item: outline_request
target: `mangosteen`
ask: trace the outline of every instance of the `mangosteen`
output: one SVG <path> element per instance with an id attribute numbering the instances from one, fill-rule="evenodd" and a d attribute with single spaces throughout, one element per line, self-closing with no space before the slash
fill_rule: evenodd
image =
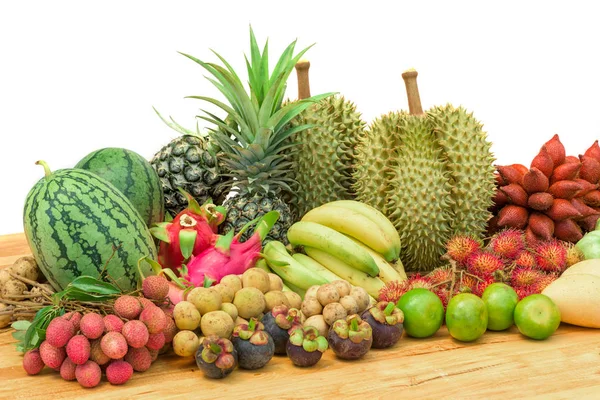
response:
<path id="1" fill-rule="evenodd" d="M 264 315 L 261 321 L 264 326 L 264 330 L 270 334 L 274 342 L 275 350 L 275 354 L 286 354 L 286 345 L 289 339 L 291 331 L 301 326 L 300 310 L 293 308 L 289 308 L 285 305 L 279 305 L 281 306 L 276 306 L 268 313 Z"/>
<path id="2" fill-rule="evenodd" d="M 328 346 L 327 340 L 324 336 L 320 336 L 319 332 L 316 328 L 309 326 L 304 327 L 298 327 L 292 330 L 290 334 L 289 340 L 286 345 L 286 353 L 294 365 L 301 367 L 309 367 L 314 365 L 320 360 L 323 353 L 327 350 Z"/>
<path id="3" fill-rule="evenodd" d="M 235 369 L 238 364 L 238 354 L 233 344 L 230 340 L 213 335 L 205 337 L 201 345 L 198 349 L 195 356 L 197 365 L 203 372 L 206 377 L 217 379 L 223 378 L 227 376 Z"/>
<path id="4" fill-rule="evenodd" d="M 403 330 L 404 313 L 392 302 L 381 301 L 374 306 L 363 312 L 361 316 L 363 320 L 367 322 L 371 327 L 373 340 L 372 347 L 379 349 L 387 348 L 396 344 L 401 337 Z"/>
<path id="5" fill-rule="evenodd" d="M 350 360 L 357 359 L 363 356 L 368 352 L 372 345 L 373 340 L 371 327 L 367 322 L 362 320 L 359 315 L 355 314 L 346 317 L 346 318 L 335 321 L 328 332 L 328 343 L 338 358 Z"/>
<path id="6" fill-rule="evenodd" d="M 238 353 L 239 363 L 240 368 L 252 370 L 261 368 L 269 362 L 274 354 L 275 347 L 273 339 L 270 334 L 264 331 L 264 325 L 255 318 L 251 318 L 248 324 L 243 324 L 237 325 L 234 329 L 232 337 L 232 342 Z"/>

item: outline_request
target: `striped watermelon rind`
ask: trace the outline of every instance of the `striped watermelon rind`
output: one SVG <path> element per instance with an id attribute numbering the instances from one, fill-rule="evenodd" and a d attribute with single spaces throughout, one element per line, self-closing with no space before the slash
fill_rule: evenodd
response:
<path id="1" fill-rule="evenodd" d="M 62 169 L 50 174 L 36 183 L 27 196 L 23 214 L 26 238 L 41 271 L 56 290 L 62 290 L 75 278 L 82 275 L 98 277 L 106 265 L 106 272 L 123 292 L 136 290 L 138 278 L 137 264 L 139 259 L 146 256 L 156 260 L 157 254 L 155 245 L 148 228 L 139 213 L 127 197 L 109 182 L 89 171 L 78 169 Z M 144 276 L 154 274 L 148 263 L 142 263 L 141 268 Z"/>
<path id="2" fill-rule="evenodd" d="M 75 167 L 93 172 L 111 183 L 129 199 L 137 209 L 148 226 L 158 222 L 162 222 L 164 218 L 164 199 L 162 186 L 157 173 L 148 161 L 136 152 L 127 149 L 110 147 L 97 150 L 90 153 L 77 163 Z"/>

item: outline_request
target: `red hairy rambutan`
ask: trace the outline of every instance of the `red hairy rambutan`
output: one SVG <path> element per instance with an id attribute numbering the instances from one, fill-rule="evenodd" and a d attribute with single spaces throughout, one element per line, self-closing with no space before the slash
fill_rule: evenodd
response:
<path id="1" fill-rule="evenodd" d="M 472 274 L 484 279 L 492 276 L 494 272 L 500 270 L 504 268 L 504 264 L 499 257 L 489 252 L 483 251 L 478 251 L 470 256 L 467 261 L 467 271 Z"/>
<path id="2" fill-rule="evenodd" d="M 518 267 L 513 270 L 511 274 L 510 281 L 511 286 L 516 287 L 528 287 L 536 284 L 545 277 L 544 273 L 538 270 L 527 268 Z"/>
<path id="3" fill-rule="evenodd" d="M 476 295 L 477 296 L 481 297 L 486 288 L 493 283 L 495 283 L 494 279 L 490 277 L 478 282 L 473 289 L 472 293 Z"/>
<path id="4" fill-rule="evenodd" d="M 492 237 L 488 246 L 496 255 L 512 260 L 516 258 L 525 247 L 525 239 L 523 231 L 515 229 L 507 229 L 498 233 Z"/>
<path id="5" fill-rule="evenodd" d="M 449 240 L 446 244 L 447 253 L 451 258 L 459 263 L 465 263 L 470 256 L 475 252 L 481 248 L 480 243 L 474 237 L 466 235 L 456 235 Z"/>
<path id="6" fill-rule="evenodd" d="M 536 266 L 535 257 L 532 253 L 527 250 L 522 250 L 516 258 L 515 260 L 515 264 L 520 267 L 525 268 L 535 268 Z"/>
<path id="7" fill-rule="evenodd" d="M 407 281 L 392 281 L 386 283 L 379 291 L 378 301 L 383 301 L 397 303 L 401 296 L 408 291 Z"/>
<path id="8" fill-rule="evenodd" d="M 422 276 L 418 273 L 417 273 L 410 277 L 409 278 L 407 283 L 408 287 L 407 291 L 410 290 L 418 288 L 431 289 L 433 285 L 432 281 L 430 280 L 432 279 L 427 276 Z"/>
<path id="9" fill-rule="evenodd" d="M 431 280 L 432 285 L 438 284 L 452 280 L 453 274 L 451 266 L 442 266 L 444 267 L 439 267 L 435 269 L 425 276 Z"/>
<path id="10" fill-rule="evenodd" d="M 540 242 L 535 249 L 535 258 L 537 266 L 542 270 L 550 272 L 562 272 L 567 266 L 567 251 L 566 247 L 562 245 L 560 241 L 556 240 Z"/>

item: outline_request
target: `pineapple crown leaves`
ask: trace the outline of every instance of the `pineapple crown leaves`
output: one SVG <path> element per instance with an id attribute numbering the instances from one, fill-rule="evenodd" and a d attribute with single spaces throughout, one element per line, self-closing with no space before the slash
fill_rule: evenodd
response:
<path id="1" fill-rule="evenodd" d="M 196 124 L 196 130 L 195 132 L 184 127 L 178 123 L 169 115 L 169 121 L 161 115 L 155 107 L 152 108 L 155 112 L 164 123 L 172 129 L 176 131 L 185 135 L 190 135 L 204 138 L 208 137 L 206 133 L 201 133 L 198 124 Z"/>

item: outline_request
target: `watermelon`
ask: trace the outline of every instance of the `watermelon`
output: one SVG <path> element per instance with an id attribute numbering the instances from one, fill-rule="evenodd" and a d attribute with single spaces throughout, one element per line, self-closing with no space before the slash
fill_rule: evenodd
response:
<path id="1" fill-rule="evenodd" d="M 24 209 L 24 229 L 28 243 L 41 271 L 56 290 L 64 289 L 74 278 L 83 275 L 99 277 L 104 268 L 110 277 L 123 291 L 135 290 L 137 286 L 138 274 L 137 264 L 139 259 L 146 256 L 156 259 L 157 255 L 155 244 L 147 226 L 139 213 L 125 195 L 108 181 L 91 172 L 80 169 L 63 169 L 52 172 L 44 162 L 38 161 L 45 168 L 46 176 L 36 183 L 27 196 Z M 144 262 L 141 267 L 144 276 L 153 274 L 151 266 Z"/>
<path id="2" fill-rule="evenodd" d="M 163 190 L 158 175 L 149 162 L 136 152 L 122 148 L 104 148 L 92 152 L 79 161 L 75 167 L 93 172 L 111 183 L 129 199 L 137 209 L 148 226 L 163 221 L 164 217 L 164 203 Z"/>

